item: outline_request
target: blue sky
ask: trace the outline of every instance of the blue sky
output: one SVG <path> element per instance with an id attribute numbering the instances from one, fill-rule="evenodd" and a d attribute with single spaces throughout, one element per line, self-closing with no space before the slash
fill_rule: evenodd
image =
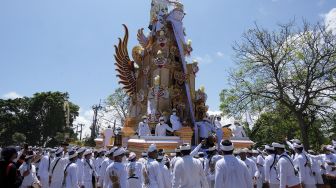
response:
<path id="1" fill-rule="evenodd" d="M 118 87 L 114 69 L 113 45 L 117 43 L 117 38 L 123 36 L 123 29 L 121 24 L 126 23 L 130 30 L 130 48 L 136 44 L 136 30 L 142 27 L 147 28 L 149 17 L 150 0 L 56 0 L 52 1 L 38 0 L 0 0 L 0 97 L 29 96 L 36 92 L 47 91 L 68 91 L 72 102 L 80 105 L 82 114 L 101 99 L 105 98 Z M 310 22 L 324 21 L 325 15 L 333 9 L 336 15 L 336 0 L 209 0 L 205 1 L 195 0 L 184 0 L 185 10 L 187 14 L 184 21 L 188 38 L 192 39 L 193 49 L 192 58 L 200 60 L 200 70 L 197 76 L 197 87 L 204 85 L 208 94 L 208 104 L 213 112 L 219 109 L 219 92 L 227 86 L 227 71 L 235 65 L 232 60 L 233 52 L 231 47 L 234 41 L 239 41 L 241 34 L 256 23 L 270 29 L 274 29 L 277 23 L 284 23 L 294 18 L 299 22 L 303 18 Z"/>

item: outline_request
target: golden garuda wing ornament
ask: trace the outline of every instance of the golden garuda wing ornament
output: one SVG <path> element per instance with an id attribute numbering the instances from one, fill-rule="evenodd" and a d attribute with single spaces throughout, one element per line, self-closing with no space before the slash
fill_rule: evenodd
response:
<path id="1" fill-rule="evenodd" d="M 123 26 L 125 30 L 125 34 L 123 40 L 120 37 L 118 46 L 115 45 L 115 54 L 114 56 L 116 61 L 115 66 L 116 64 L 117 77 L 120 79 L 119 84 L 122 84 L 125 91 L 130 96 L 136 93 L 136 79 L 135 72 L 134 61 L 131 61 L 129 57 L 127 48 L 128 40 L 128 30 L 127 26 L 123 24 Z"/>

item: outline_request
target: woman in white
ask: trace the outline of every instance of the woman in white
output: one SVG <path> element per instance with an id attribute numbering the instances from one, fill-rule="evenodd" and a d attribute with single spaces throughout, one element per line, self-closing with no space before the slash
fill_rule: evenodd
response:
<path id="1" fill-rule="evenodd" d="M 35 165 L 31 163 L 33 156 L 34 158 L 34 154 L 32 151 L 28 151 L 26 158 L 25 156 L 25 161 L 19 168 L 19 170 L 22 177 L 23 175 L 23 181 L 20 187 L 23 188 L 28 188 L 34 185 L 35 184 L 40 184 L 40 183 L 37 177 L 36 173 L 36 169 Z"/>

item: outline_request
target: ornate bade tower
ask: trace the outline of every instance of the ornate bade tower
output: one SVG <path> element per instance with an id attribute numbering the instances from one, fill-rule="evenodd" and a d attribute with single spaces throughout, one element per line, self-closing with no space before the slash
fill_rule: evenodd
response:
<path id="1" fill-rule="evenodd" d="M 193 134 L 191 127 L 193 127 L 196 121 L 203 119 L 205 116 L 208 108 L 205 104 L 207 98 L 204 89 L 195 90 L 195 79 L 198 68 L 197 62 L 187 63 L 185 58 L 192 53 L 191 41 L 185 39 L 186 34 L 182 21 L 185 15 L 183 6 L 179 1 L 157 0 L 152 0 L 151 7 L 149 29 L 149 34 L 145 35 L 142 28 L 138 30 L 137 37 L 139 44 L 132 49 L 133 62 L 130 58 L 127 48 L 129 34 L 126 25 L 124 25 L 125 33 L 123 40 L 119 38 L 119 44 L 115 48 L 116 71 L 123 88 L 131 98 L 131 103 L 129 109 L 130 114 L 122 131 L 124 139 L 133 136 L 139 122 L 143 115 L 148 115 L 150 123 L 153 126 L 157 123 L 160 116 L 168 118 L 173 108 L 177 108 L 177 113 L 183 123 L 184 127 L 181 131 L 182 136 Z"/>

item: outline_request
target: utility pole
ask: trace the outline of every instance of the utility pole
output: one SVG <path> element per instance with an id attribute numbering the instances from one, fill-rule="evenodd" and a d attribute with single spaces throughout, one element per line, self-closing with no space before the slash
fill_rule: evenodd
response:
<path id="1" fill-rule="evenodd" d="M 80 140 L 82 140 L 82 133 L 83 129 L 81 128 L 85 125 L 83 124 L 78 124 L 77 127 L 77 134 L 79 131 L 80 135 Z M 80 127 L 80 130 L 78 130 L 78 127 Z"/>
<path id="2" fill-rule="evenodd" d="M 93 121 L 91 129 L 91 138 L 94 139 L 97 137 L 98 131 L 97 126 L 98 118 L 97 120 L 98 111 L 102 109 L 102 107 L 100 103 L 98 104 L 100 105 L 93 105 L 92 108 L 94 112 L 93 119 Z"/>

